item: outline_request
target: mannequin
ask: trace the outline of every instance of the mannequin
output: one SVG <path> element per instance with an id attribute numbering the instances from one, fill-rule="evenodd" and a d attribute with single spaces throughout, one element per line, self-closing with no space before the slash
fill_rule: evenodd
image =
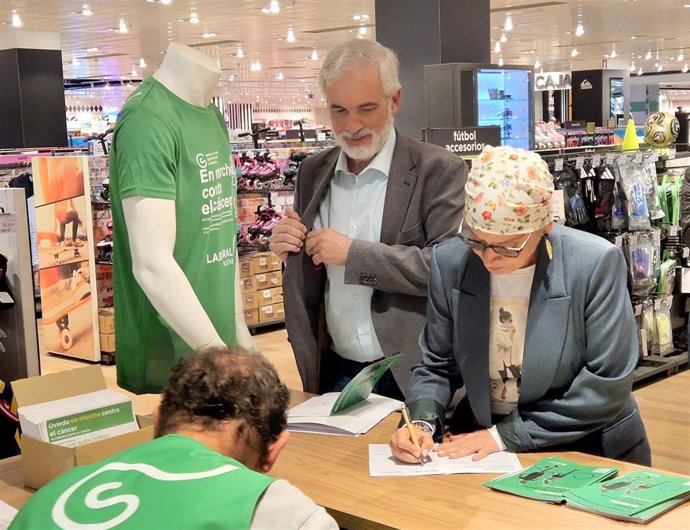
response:
<path id="1" fill-rule="evenodd" d="M 199 214 L 197 218 L 179 219 L 179 203 L 189 198 L 177 195 L 178 201 L 156 196 L 158 192 L 154 191 L 145 195 L 127 195 L 120 201 L 131 255 L 131 271 L 135 280 L 159 316 L 192 351 L 200 348 L 222 346 L 230 339 L 221 337 L 223 330 L 216 329 L 189 278 L 174 255 L 177 248 L 179 228 L 199 225 L 200 239 L 202 230 L 207 231 L 209 221 Z M 211 98 L 221 72 L 217 62 L 200 52 L 176 43 L 171 43 L 160 67 L 152 77 L 170 93 L 164 97 L 180 99 L 173 102 L 184 111 L 192 114 L 214 112 L 210 108 Z M 226 238 L 223 242 L 223 257 L 228 267 L 234 267 L 234 301 L 235 339 L 238 346 L 255 352 L 257 348 L 245 324 L 239 286 L 239 271 L 234 253 L 234 243 Z M 227 136 L 219 140 L 216 134 L 224 134 L 220 125 L 205 130 L 213 140 L 223 145 L 219 157 L 222 161 L 230 156 Z M 226 194 L 236 178 L 227 167 L 221 167 L 222 185 Z M 124 126 L 120 131 L 116 130 L 115 148 L 127 142 L 123 135 L 133 134 Z M 206 253 L 205 261 L 211 264 L 220 253 L 214 248 Z M 175 179 L 196 179 L 195 172 L 174 175 Z M 140 149 L 147 149 L 152 160 L 157 150 L 144 142 Z M 231 212 L 234 227 L 234 201 L 231 207 L 228 195 L 226 203 L 227 212 Z M 136 92 L 129 98 L 135 106 L 137 95 L 147 96 Z M 206 198 L 208 190 L 215 184 L 212 180 L 203 191 Z M 197 156 L 198 168 L 206 167 L 207 162 L 200 163 Z M 120 382 L 120 364 L 118 360 L 118 382 Z M 167 155 L 166 149 L 162 149 L 161 158 Z M 142 392 L 142 388 L 127 388 L 131 390 Z M 116 317 L 118 300 L 116 287 Z M 126 163 L 120 159 L 119 167 Z M 167 166 L 178 166 L 169 162 Z M 118 140 L 118 132 L 123 136 Z M 132 310 L 126 307 L 122 311 Z"/>

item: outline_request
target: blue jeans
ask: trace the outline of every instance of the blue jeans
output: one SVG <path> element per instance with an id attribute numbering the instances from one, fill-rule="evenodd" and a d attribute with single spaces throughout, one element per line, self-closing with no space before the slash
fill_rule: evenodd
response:
<path id="1" fill-rule="evenodd" d="M 323 392 L 341 392 L 349 382 L 364 368 L 373 363 L 362 363 L 342 358 L 334 352 L 330 351 L 325 358 L 324 368 L 327 372 L 327 376 L 324 385 Z M 403 394 L 389 369 L 382 376 L 372 390 L 373 393 L 402 401 L 405 399 Z"/>

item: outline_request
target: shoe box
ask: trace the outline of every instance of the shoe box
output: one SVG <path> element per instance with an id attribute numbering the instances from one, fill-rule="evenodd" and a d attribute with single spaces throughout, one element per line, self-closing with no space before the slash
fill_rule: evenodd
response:
<path id="1" fill-rule="evenodd" d="M 284 320 L 284 316 L 282 284 L 282 263 L 278 257 L 269 252 L 259 252 L 245 255 L 240 257 L 240 288 L 246 325 L 251 326 L 264 323 Z"/>
<path id="2" fill-rule="evenodd" d="M 98 313 L 98 317 L 100 341 L 101 352 L 111 353 L 115 353 L 115 330 L 114 309 L 112 308 L 107 308 L 99 309 Z"/>

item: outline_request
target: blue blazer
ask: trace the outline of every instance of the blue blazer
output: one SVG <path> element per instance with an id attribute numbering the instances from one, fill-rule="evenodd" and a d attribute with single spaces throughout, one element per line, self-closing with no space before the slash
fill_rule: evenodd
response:
<path id="1" fill-rule="evenodd" d="M 539 246 L 537 263 L 529 303 L 520 394 L 517 409 L 496 424 L 503 441 L 510 451 L 578 450 L 646 465 L 651 465 L 650 449 L 640 414 L 632 393 L 632 378 L 639 354 L 637 334 L 627 287 L 627 270 L 622 252 L 603 238 L 555 224 L 549 238 L 553 248 L 553 260 L 548 257 L 543 239 Z M 439 432 L 443 431 L 445 412 L 456 390 L 464 386 L 466 396 L 456 410 L 453 423 L 465 429 L 489 427 L 493 424 L 490 406 L 489 371 L 489 334 L 490 276 L 479 257 L 457 237 L 436 246 L 432 254 L 426 326 L 419 339 L 423 362 L 413 368 L 408 398 L 413 418 L 436 422 Z"/>

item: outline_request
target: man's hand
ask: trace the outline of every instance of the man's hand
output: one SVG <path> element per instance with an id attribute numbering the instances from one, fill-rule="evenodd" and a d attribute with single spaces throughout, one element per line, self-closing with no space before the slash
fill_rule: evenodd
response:
<path id="1" fill-rule="evenodd" d="M 459 458 L 474 454 L 472 460 L 477 461 L 482 459 L 491 453 L 498 452 L 499 448 L 496 442 L 487 429 L 467 433 L 449 436 L 449 441 L 439 444 L 434 450 L 441 456 L 446 456 L 452 459 Z"/>
<path id="2" fill-rule="evenodd" d="M 270 250 L 284 262 L 287 258 L 289 253 L 294 252 L 299 252 L 303 245 L 305 237 L 308 229 L 302 224 L 300 216 L 290 207 L 286 207 L 285 211 L 287 216 L 278 222 L 274 228 L 270 240 Z"/>
<path id="3" fill-rule="evenodd" d="M 418 429 L 417 430 L 419 436 L 418 440 L 422 451 L 422 455 L 418 453 L 411 439 L 411 434 L 407 427 L 403 426 L 396 430 L 391 437 L 389 444 L 392 453 L 395 458 L 403 462 L 409 463 L 420 464 L 419 460 L 420 456 L 426 457 L 432 449 L 434 444 L 431 434 Z"/>
<path id="4" fill-rule="evenodd" d="M 333 229 L 329 228 L 325 228 L 310 231 L 306 237 L 306 253 L 311 256 L 315 265 L 324 264 L 334 266 L 345 266 L 349 250 L 353 240 Z"/>

